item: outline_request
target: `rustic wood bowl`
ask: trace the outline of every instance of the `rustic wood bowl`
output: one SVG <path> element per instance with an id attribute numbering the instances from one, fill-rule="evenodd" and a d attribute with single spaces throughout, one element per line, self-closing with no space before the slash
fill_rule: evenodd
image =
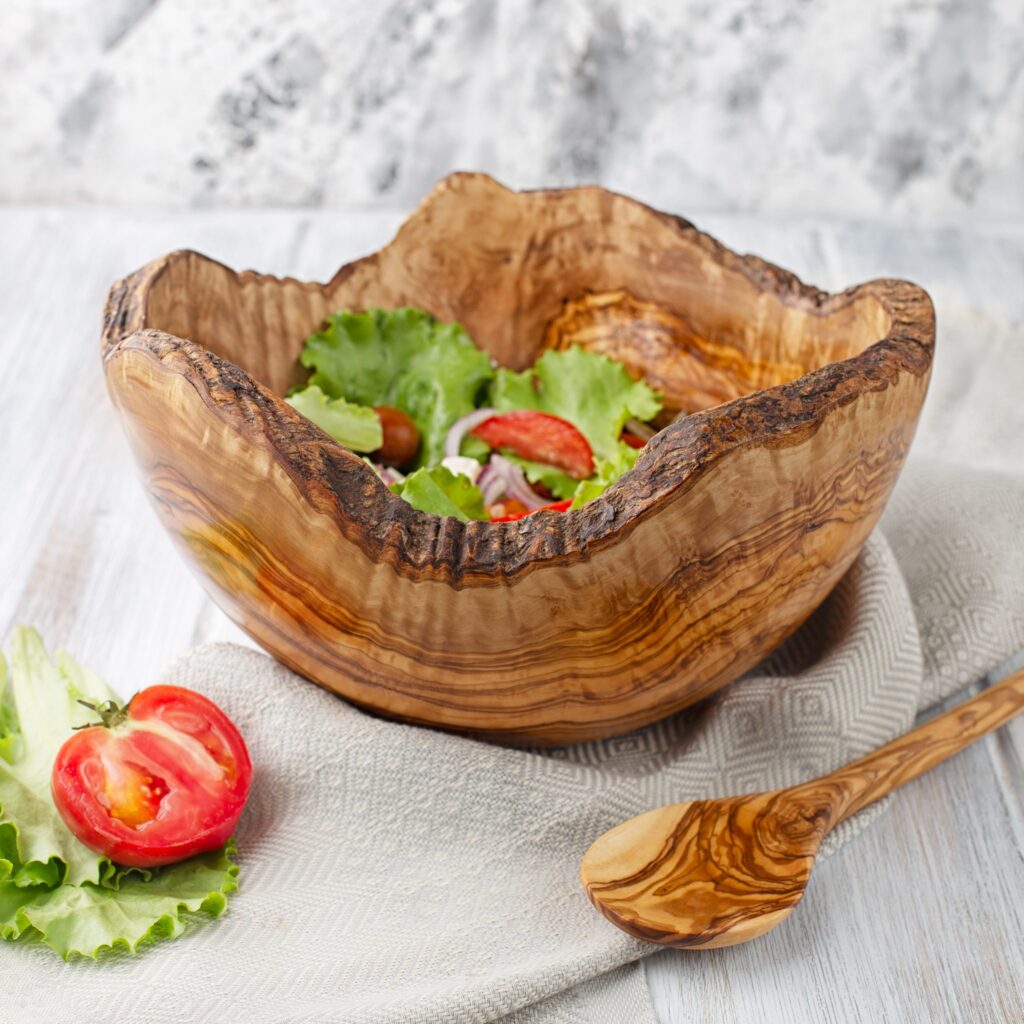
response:
<path id="1" fill-rule="evenodd" d="M 759 258 L 735 254 L 682 220 L 596 187 L 515 194 L 480 174 L 456 174 L 441 182 L 382 251 L 345 266 L 325 285 L 235 271 L 192 251 L 173 252 L 114 285 L 106 309 L 102 345 L 106 377 L 159 516 L 223 609 L 267 650 L 308 678 L 378 713 L 518 744 L 560 744 L 623 733 L 683 708 L 741 675 L 792 633 L 821 602 L 855 557 L 881 513 L 908 450 L 927 387 L 933 354 L 934 314 L 928 294 L 908 281 L 878 280 L 829 296 Z M 339 446 L 280 399 L 304 375 L 296 361 L 304 339 L 333 310 L 410 304 L 461 324 L 500 364 L 524 369 L 545 347 L 578 343 L 614 355 L 665 393 L 665 426 L 644 449 L 636 467 L 600 498 L 568 514 L 546 512 L 509 524 L 468 523 L 421 513 L 388 492 L 362 460 Z"/>

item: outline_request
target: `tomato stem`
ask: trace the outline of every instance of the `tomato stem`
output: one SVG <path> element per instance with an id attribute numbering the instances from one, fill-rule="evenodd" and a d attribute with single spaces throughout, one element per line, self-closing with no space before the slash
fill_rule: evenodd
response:
<path id="1" fill-rule="evenodd" d="M 93 722 L 74 727 L 76 730 L 89 728 L 101 725 L 106 728 L 114 728 L 122 723 L 127 719 L 129 706 L 131 701 L 122 706 L 112 699 L 98 704 L 78 698 L 77 702 L 100 716 L 101 721 L 97 723 Z"/>

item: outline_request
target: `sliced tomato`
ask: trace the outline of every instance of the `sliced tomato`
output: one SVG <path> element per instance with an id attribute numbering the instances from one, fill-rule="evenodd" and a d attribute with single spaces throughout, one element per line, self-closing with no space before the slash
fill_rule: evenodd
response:
<path id="1" fill-rule="evenodd" d="M 574 479 L 585 479 L 594 474 L 593 452 L 585 436 L 573 425 L 560 417 L 529 410 L 519 410 L 498 414 L 483 421 L 470 432 L 495 449 L 509 449 L 521 457 L 558 468 Z"/>
<path id="2" fill-rule="evenodd" d="M 562 512 L 567 511 L 571 505 L 573 499 L 567 499 L 541 506 L 535 509 L 527 509 L 523 510 L 491 517 L 491 522 L 507 522 L 516 521 L 541 510 L 548 510 Z M 515 504 L 522 504 L 519 501 Z"/>
<path id="3" fill-rule="evenodd" d="M 124 709 L 108 703 L 95 709 L 104 722 L 75 732 L 60 748 L 52 770 L 51 789 L 55 805 L 68 828 L 86 846 L 124 866 L 155 867 L 218 848 L 231 836 L 248 796 L 253 770 L 242 736 L 220 708 L 201 694 L 181 687 L 161 685 L 141 690 Z"/>
<path id="4" fill-rule="evenodd" d="M 629 446 L 635 449 L 641 449 L 645 446 L 646 442 L 645 440 L 624 430 L 619 439 Z"/>

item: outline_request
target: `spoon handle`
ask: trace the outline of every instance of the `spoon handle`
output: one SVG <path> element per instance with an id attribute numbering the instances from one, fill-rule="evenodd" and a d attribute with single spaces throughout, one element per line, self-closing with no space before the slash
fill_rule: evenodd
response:
<path id="1" fill-rule="evenodd" d="M 827 802 L 830 807 L 829 828 L 946 760 L 973 742 L 1002 725 L 1024 709 L 1024 668 L 1004 680 L 919 726 L 869 754 L 823 777 L 795 787 L 790 791 L 795 795 L 810 797 L 813 803 Z"/>

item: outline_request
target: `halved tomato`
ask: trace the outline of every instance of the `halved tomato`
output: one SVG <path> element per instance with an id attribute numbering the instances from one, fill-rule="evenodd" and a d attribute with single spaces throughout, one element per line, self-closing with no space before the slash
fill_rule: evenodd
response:
<path id="1" fill-rule="evenodd" d="M 507 448 L 523 458 L 558 468 L 574 479 L 585 479 L 594 474 L 593 452 L 587 439 L 573 424 L 557 416 L 529 410 L 519 410 L 491 416 L 469 432 L 496 449 Z"/>
<path id="2" fill-rule="evenodd" d="M 248 796 L 253 771 L 242 735 L 219 707 L 200 694 L 179 686 L 157 685 L 139 692 L 123 709 L 112 702 L 93 708 L 103 720 L 72 735 L 58 751 L 51 777 L 52 798 L 65 824 L 84 845 L 117 863 L 137 867 L 156 867 L 220 847 L 232 834 Z"/>

